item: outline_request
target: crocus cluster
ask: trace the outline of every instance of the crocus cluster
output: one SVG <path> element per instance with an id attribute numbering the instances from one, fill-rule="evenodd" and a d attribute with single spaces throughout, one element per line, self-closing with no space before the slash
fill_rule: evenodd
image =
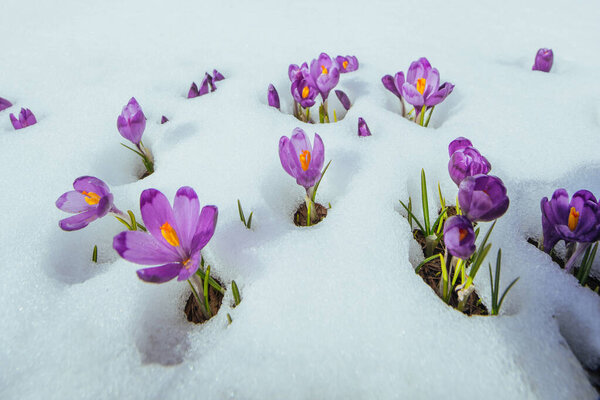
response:
<path id="1" fill-rule="evenodd" d="M 142 138 L 146 125 L 146 118 L 140 106 L 133 96 L 129 101 L 127 105 L 123 107 L 122 112 L 117 119 L 117 128 L 121 136 L 133 143 L 136 146 L 137 150 L 123 144 L 123 146 L 129 149 L 140 156 L 147 170 L 147 174 L 151 174 L 154 170 L 153 158 L 151 152 L 142 144 Z"/>
<path id="2" fill-rule="evenodd" d="M 537 53 L 535 59 L 533 67 L 532 65 L 532 70 L 535 70 L 544 72 L 548 72 L 551 70 L 553 63 L 553 51 L 550 49 L 540 48 Z"/>
<path id="3" fill-rule="evenodd" d="M 2 111 L 6 109 L 11 107 L 12 105 L 12 103 L 6 99 L 0 97 L 0 111 Z"/>
<path id="4" fill-rule="evenodd" d="M 502 216 L 508 208 L 509 200 L 506 194 L 506 189 L 501 179 L 487 174 L 491 169 L 491 165 L 472 145 L 468 139 L 460 137 L 450 143 L 449 148 L 450 160 L 448 167 L 451 178 L 458 186 L 458 202 L 462 214 L 448 218 L 444 226 L 444 240 L 449 253 L 461 259 L 468 259 L 475 250 L 475 239 L 473 223 L 480 221 L 492 221 Z"/>
<path id="5" fill-rule="evenodd" d="M 214 68 L 212 76 L 210 74 L 206 73 L 199 87 L 193 82 L 188 92 L 187 98 L 193 98 L 204 95 L 210 92 L 214 92 L 217 88 L 215 82 L 221 81 L 226 78 L 219 72 Z"/>
<path id="6" fill-rule="evenodd" d="M 575 243 L 577 248 L 565 265 L 565 270 L 569 271 L 579 255 L 583 253 L 592 243 L 600 240 L 600 206 L 594 195 L 589 190 L 578 190 L 569 201 L 568 192 L 564 189 L 557 189 L 550 200 L 545 196 L 541 201 L 544 252 L 550 253 L 554 247 L 560 240 L 564 240 L 566 244 Z"/>
<path id="7" fill-rule="evenodd" d="M 338 56 L 334 59 L 325 53 L 321 53 L 318 58 L 311 61 L 310 66 L 306 62 L 300 65 L 291 64 L 288 69 L 288 76 L 291 82 L 290 90 L 294 100 L 293 113 L 297 118 L 305 122 L 311 122 L 310 109 L 317 101 L 317 97 L 321 96 L 321 103 L 319 107 L 319 122 L 329 122 L 328 103 L 329 94 L 338 84 L 341 74 L 358 70 L 358 59 L 353 56 Z M 268 105 L 280 109 L 279 97 L 275 87 L 271 84 L 268 91 Z M 349 98 L 343 91 L 337 89 L 335 93 L 345 110 L 349 109 L 351 105 Z M 334 120 L 338 119 L 334 109 Z"/>
<path id="8" fill-rule="evenodd" d="M 322 171 L 324 163 L 324 146 L 321 138 L 316 132 L 312 144 L 304 131 L 300 128 L 295 128 L 290 138 L 282 136 L 279 142 L 279 153 L 280 161 L 284 170 L 291 176 L 296 179 L 297 184 L 305 188 L 306 194 L 305 199 L 308 211 L 310 216 L 310 211 L 313 207 L 314 198 L 316 194 L 316 187 L 322 176 Z"/>
<path id="9" fill-rule="evenodd" d="M 37 121 L 34 115 L 30 110 L 22 107 L 20 112 L 18 115 L 18 119 L 12 112 L 10 115 L 10 119 L 13 126 L 15 130 L 17 130 L 33 125 L 37 123 Z"/>
<path id="10" fill-rule="evenodd" d="M 428 126 L 431 116 L 436 105 L 442 102 L 454 89 L 454 85 L 450 83 L 446 82 L 440 85 L 440 76 L 438 70 L 432 67 L 426 58 L 422 57 L 419 60 L 412 62 L 405 77 L 403 70 L 397 73 L 393 77 L 390 75 L 385 75 L 382 79 L 383 86 L 399 98 L 402 110 L 402 115 L 422 126 Z M 405 101 L 414 107 L 407 115 Z M 425 120 L 425 113 L 430 112 Z"/>

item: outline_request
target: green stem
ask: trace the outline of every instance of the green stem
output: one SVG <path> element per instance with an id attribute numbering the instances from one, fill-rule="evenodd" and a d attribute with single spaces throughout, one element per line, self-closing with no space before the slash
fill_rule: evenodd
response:
<path id="1" fill-rule="evenodd" d="M 206 313 L 204 302 L 202 301 L 190 279 L 187 280 L 187 281 L 193 293 L 193 294 L 197 301 L 202 314 L 203 314 L 204 318 L 208 320 L 210 318 L 209 317 Z"/>

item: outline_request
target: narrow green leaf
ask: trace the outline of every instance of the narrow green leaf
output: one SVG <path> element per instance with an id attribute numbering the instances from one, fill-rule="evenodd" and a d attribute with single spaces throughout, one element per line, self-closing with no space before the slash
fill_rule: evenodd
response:
<path id="1" fill-rule="evenodd" d="M 227 313 L 227 315 L 228 323 L 230 324 L 232 323 L 232 319 L 229 313 Z"/>
<path id="2" fill-rule="evenodd" d="M 438 255 L 436 254 L 425 259 L 420 263 L 418 265 L 415 269 L 415 273 L 419 273 L 420 269 L 427 263 L 434 260 L 434 259 L 438 257 Z"/>
<path id="3" fill-rule="evenodd" d="M 438 193 L 440 201 L 440 205 L 442 209 L 446 208 L 445 199 L 442 194 L 441 191 L 440 183 L 438 181 Z"/>
<path id="4" fill-rule="evenodd" d="M 244 225 L 246 225 L 246 222 L 245 218 L 241 204 L 240 200 L 238 199 L 237 201 L 239 214 L 240 218 Z"/>
<path id="5" fill-rule="evenodd" d="M 498 305 L 498 313 L 502 305 L 506 295 L 510 290 L 517 282 L 520 278 L 519 277 L 517 278 L 511 282 L 511 283 L 504 292 L 500 299 L 500 301 Z"/>
<path id="6" fill-rule="evenodd" d="M 490 286 L 491 293 L 492 307 L 492 315 L 495 315 L 494 311 L 497 309 L 497 299 L 496 294 L 494 288 L 494 282 L 492 276 L 492 274 L 491 263 L 488 263 L 489 274 Z"/>
<path id="7" fill-rule="evenodd" d="M 235 281 L 232 281 L 232 291 L 234 299 L 235 306 L 239 305 L 241 302 L 241 298 L 238 287 Z"/>
<path id="8" fill-rule="evenodd" d="M 412 216 L 412 200 L 410 196 L 409 197 L 408 206 L 407 211 L 409 211 L 408 218 L 409 224 L 412 232 L 413 229 Z"/>
<path id="9" fill-rule="evenodd" d="M 439 227 L 442 226 L 440 223 L 442 219 L 446 214 L 448 209 L 446 208 L 444 208 L 437 218 L 432 226 L 432 230 L 436 232 L 436 234 L 439 234 Z M 436 230 L 436 226 L 438 227 Z M 439 226 L 437 225 L 440 224 Z"/>
<path id="10" fill-rule="evenodd" d="M 316 196 L 317 190 L 324 176 L 332 161 L 331 159 L 326 166 L 321 174 L 321 176 L 317 182 L 313 189 L 313 193 L 312 194 L 311 199 L 314 203 Z"/>
<path id="11" fill-rule="evenodd" d="M 92 257 L 92 261 L 95 263 L 97 263 L 97 259 L 98 253 L 97 245 L 94 245 Z"/>
<path id="12" fill-rule="evenodd" d="M 122 143 L 120 143 L 121 145 L 137 154 L 141 157 L 144 158 L 144 154 L 126 145 Z"/>
<path id="13" fill-rule="evenodd" d="M 429 122 L 431 118 L 433 111 L 435 107 L 436 106 L 432 106 L 430 109 L 428 117 L 424 125 L 426 127 L 428 127 Z"/>
<path id="14" fill-rule="evenodd" d="M 499 249 L 497 253 L 497 254 L 495 277 L 496 298 L 497 299 L 500 284 L 501 266 L 501 249 Z"/>
<path id="15" fill-rule="evenodd" d="M 225 292 L 225 291 L 218 282 L 211 277 L 209 275 L 208 280 L 209 285 L 222 294 L 226 293 Z M 205 275 L 204 271 L 203 271 L 199 268 L 196 272 L 197 275 L 204 281 L 206 275 Z"/>
<path id="16" fill-rule="evenodd" d="M 128 222 L 127 222 L 121 218 L 115 215 L 115 218 L 118 220 L 128 228 L 128 230 L 133 230 L 131 224 L 130 226 Z"/>
<path id="17" fill-rule="evenodd" d="M 399 201 L 400 203 L 408 213 L 408 214 L 414 221 L 419 227 L 422 233 L 425 234 L 425 230 L 419 221 L 405 204 L 400 200 Z"/>
<path id="18" fill-rule="evenodd" d="M 208 283 L 208 279 L 204 279 L 203 284 L 204 299 L 205 303 L 206 311 L 209 317 L 209 318 L 213 316 L 210 309 L 209 300 Z M 210 266 L 207 266 L 206 273 L 205 277 L 210 277 Z"/>
<path id="19" fill-rule="evenodd" d="M 427 186 L 425 173 L 423 168 L 421 174 L 421 188 L 422 202 L 423 210 L 424 224 L 426 231 L 424 232 L 425 236 L 429 236 L 431 234 L 428 203 Z"/>
<path id="20" fill-rule="evenodd" d="M 247 223 L 247 225 L 246 225 L 249 230 L 251 227 L 251 225 L 253 213 L 252 211 L 251 214 L 249 216 Z"/>
<path id="21" fill-rule="evenodd" d="M 127 211 L 130 217 L 131 223 L 131 230 L 137 230 L 137 225 L 135 216 L 131 210 L 129 210 Z"/>

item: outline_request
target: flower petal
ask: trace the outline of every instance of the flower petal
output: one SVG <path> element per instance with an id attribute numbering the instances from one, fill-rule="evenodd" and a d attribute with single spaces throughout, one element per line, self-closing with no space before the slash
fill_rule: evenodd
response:
<path id="1" fill-rule="evenodd" d="M 182 263 L 171 263 L 160 266 L 149 268 L 142 269 L 135 271 L 140 279 L 146 282 L 153 283 L 164 283 L 171 280 L 177 276 L 182 268 Z"/>
<path id="2" fill-rule="evenodd" d="M 98 218 L 96 207 L 87 211 L 70 217 L 59 221 L 59 227 L 66 231 L 72 231 L 81 229 L 87 226 L 91 222 Z"/>
<path id="3" fill-rule="evenodd" d="M 289 150 L 290 146 L 289 142 L 289 138 L 285 136 L 281 136 L 279 143 L 279 151 L 280 161 L 284 169 L 287 173 L 293 177 L 296 177 L 296 165 L 293 160 Z"/>
<path id="4" fill-rule="evenodd" d="M 92 176 L 81 176 L 74 181 L 73 184 L 74 189 L 80 192 L 86 191 L 95 193 L 102 197 L 111 192 L 109 188 L 102 180 Z"/>
<path id="5" fill-rule="evenodd" d="M 195 234 L 192 241 L 191 250 L 192 254 L 201 250 L 211 239 L 214 233 L 218 217 L 218 208 L 215 206 L 209 205 L 203 207 L 197 221 Z"/>
<path id="6" fill-rule="evenodd" d="M 313 168 L 320 170 L 322 169 L 324 162 L 324 145 L 322 140 L 320 136 L 315 132 L 313 143 L 314 141 L 314 146 L 312 150 L 312 155 L 310 165 Z"/>
<path id="7" fill-rule="evenodd" d="M 200 204 L 196 193 L 191 187 L 185 186 L 178 190 L 175 196 L 173 207 L 173 211 L 176 221 L 177 221 L 178 231 L 177 231 L 181 245 L 186 251 L 190 251 L 190 246 L 195 233 L 196 225 L 200 209 Z"/>
<path id="8" fill-rule="evenodd" d="M 154 265 L 162 263 L 181 261 L 179 254 L 171 247 L 165 246 L 154 238 L 151 234 L 139 231 L 123 231 L 114 237 L 113 242 L 113 247 L 119 254 L 123 258 L 133 263 L 145 265 Z"/>
<path id="9" fill-rule="evenodd" d="M 178 281 L 183 281 L 188 279 L 197 271 L 201 255 L 199 251 L 193 254 L 187 262 L 187 264 L 184 263 L 181 268 L 178 275 Z"/>
<path id="10" fill-rule="evenodd" d="M 405 82 L 402 87 L 402 95 L 405 100 L 410 104 L 414 106 L 422 106 L 424 103 L 424 98 L 422 94 L 416 89 L 416 87 L 407 82 Z"/>
<path id="11" fill-rule="evenodd" d="M 141 213 L 145 226 L 152 235 L 165 246 L 175 249 L 163 236 L 161 228 L 167 221 L 171 227 L 178 233 L 178 226 L 173 211 L 169 202 L 165 195 L 156 189 L 148 189 L 143 191 L 140 197 L 140 207 Z"/>
<path id="12" fill-rule="evenodd" d="M 60 196 L 56 201 L 56 207 L 63 211 L 71 213 L 80 213 L 96 207 L 94 207 L 86 202 L 85 199 L 86 197 L 78 191 L 69 191 Z"/>

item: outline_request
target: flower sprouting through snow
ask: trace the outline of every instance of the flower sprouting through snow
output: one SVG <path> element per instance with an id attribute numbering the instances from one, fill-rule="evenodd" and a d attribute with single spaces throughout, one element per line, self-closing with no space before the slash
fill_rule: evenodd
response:
<path id="1" fill-rule="evenodd" d="M 547 72 L 551 70 L 553 63 L 553 51 L 550 49 L 542 48 L 538 50 L 535 59 L 533 67 L 532 65 L 532 70 Z"/>
<path id="2" fill-rule="evenodd" d="M 507 191 L 501 179 L 497 177 L 482 174 L 472 176 L 468 176 L 460 182 L 458 197 L 460 208 L 463 214 L 473 222 L 480 221 L 491 221 L 500 217 L 507 211 L 509 204 L 509 199 L 506 195 Z"/>
<path id="3" fill-rule="evenodd" d="M 186 280 L 193 276 L 198 268 L 201 257 L 200 252 L 213 236 L 218 216 L 217 206 L 204 206 L 200 211 L 200 205 L 196 192 L 190 187 L 182 187 L 177 191 L 172 208 L 165 195 L 155 189 L 148 189 L 142 192 L 140 199 L 140 206 L 142 218 L 149 233 L 137 231 L 124 231 L 114 237 L 113 248 L 125 259 L 131 262 L 143 265 L 162 265 L 138 270 L 137 274 L 139 278 L 147 282 L 162 283 L 177 277 L 179 281 Z"/>
<path id="4" fill-rule="evenodd" d="M 91 222 L 106 215 L 110 212 L 122 214 L 113 204 L 113 197 L 108 186 L 101 180 L 95 177 L 89 176 L 83 176 L 76 179 L 73 183 L 74 191 L 70 191 L 65 193 L 58 198 L 55 204 L 61 210 L 70 213 L 77 214 L 59 222 L 60 228 L 66 231 L 71 231 L 81 229 L 85 227 Z"/>
<path id="5" fill-rule="evenodd" d="M 9 101 L 1 97 L 0 98 L 0 111 L 2 111 L 6 109 L 11 107 L 12 105 L 13 104 Z"/>
<path id="6" fill-rule="evenodd" d="M 141 157 L 148 174 L 154 173 L 154 165 L 152 156 L 149 150 L 142 143 L 142 138 L 146 125 L 146 118 L 141 107 L 135 98 L 133 96 L 122 110 L 122 112 L 117 119 L 117 128 L 121 136 L 133 143 L 136 146 L 137 150 L 123 144 L 123 146 L 129 149 Z"/>
<path id="7" fill-rule="evenodd" d="M 316 184 L 320 177 L 324 162 L 324 146 L 321 138 L 316 132 L 314 136 L 314 147 L 303 130 L 299 128 L 295 128 L 291 137 L 281 136 L 279 143 L 279 155 L 282 166 L 289 175 L 295 178 L 297 183 L 305 188 L 307 191 Z"/>
<path id="8" fill-rule="evenodd" d="M 278 93 L 274 85 L 270 84 L 269 83 L 267 99 L 268 101 L 268 105 L 277 109 L 280 109 L 280 101 Z"/>
<path id="9" fill-rule="evenodd" d="M 363 118 L 359 116 L 358 123 L 358 136 L 361 137 L 371 136 L 371 133 L 369 128 L 367 124 Z"/>
<path id="10" fill-rule="evenodd" d="M 479 151 L 473 147 L 471 142 L 467 139 L 463 137 L 459 137 L 450 143 L 449 148 L 450 159 L 448 165 L 449 174 L 454 183 L 458 185 L 465 177 L 480 174 L 486 174 L 491 170 L 491 166 L 487 159 L 479 153 Z"/>
<path id="11" fill-rule="evenodd" d="M 18 118 L 14 114 L 10 113 L 10 119 L 13 126 L 15 130 L 17 130 L 33 125 L 37 123 L 37 121 L 33 113 L 29 109 L 21 108 Z"/>

